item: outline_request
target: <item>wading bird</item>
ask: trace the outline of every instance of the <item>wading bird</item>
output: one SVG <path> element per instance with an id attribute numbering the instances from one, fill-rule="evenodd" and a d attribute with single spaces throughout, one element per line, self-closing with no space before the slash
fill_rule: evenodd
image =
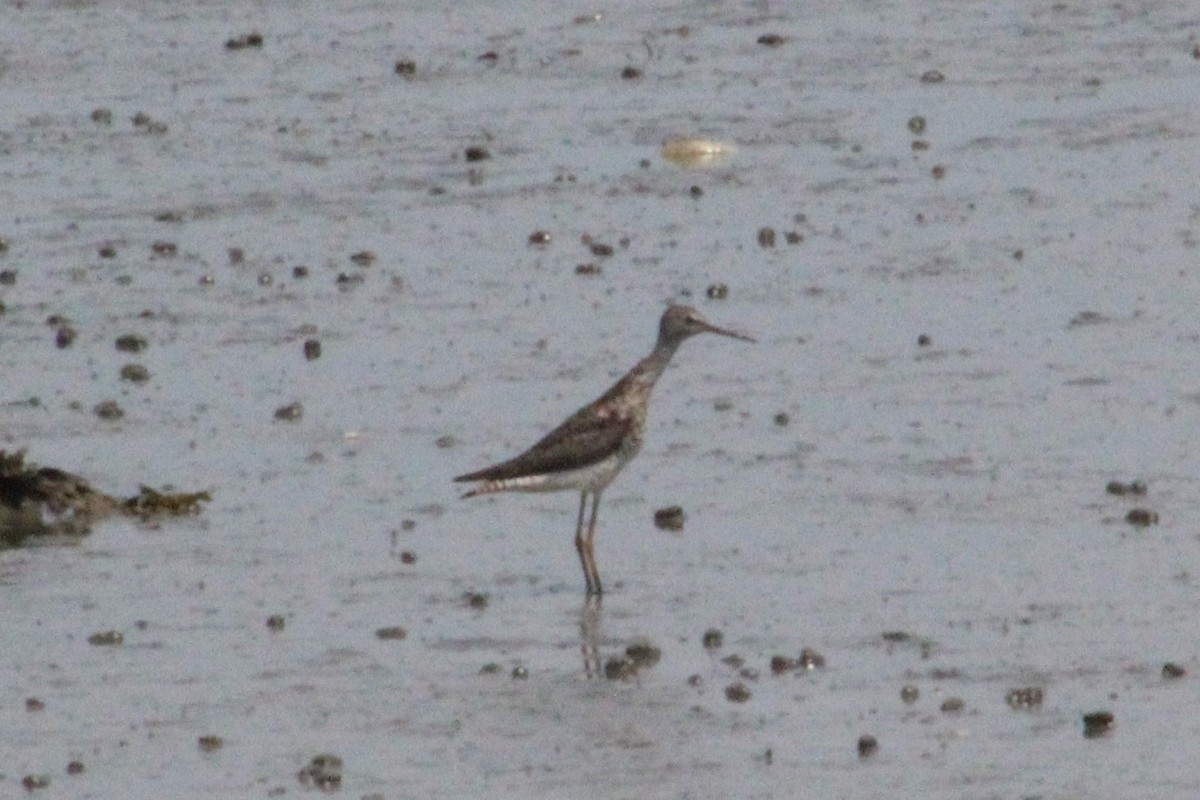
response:
<path id="1" fill-rule="evenodd" d="M 709 324 L 694 308 L 671 304 L 661 317 L 657 342 L 653 350 L 597 400 L 581 408 L 524 453 L 492 466 L 456 477 L 454 481 L 479 481 L 478 486 L 464 494 L 463 498 L 507 491 L 542 492 L 572 489 L 581 493 L 575 538 L 575 544 L 582 566 L 588 595 L 602 595 L 602 588 L 594 551 L 594 536 L 601 493 L 641 448 L 651 393 L 681 342 L 699 333 L 714 333 L 753 343 L 752 337 Z M 584 519 L 589 493 L 592 498 L 590 517 L 584 534 Z"/>

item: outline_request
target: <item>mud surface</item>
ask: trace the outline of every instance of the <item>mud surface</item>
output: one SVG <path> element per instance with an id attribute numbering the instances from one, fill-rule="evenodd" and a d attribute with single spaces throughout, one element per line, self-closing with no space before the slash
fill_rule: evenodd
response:
<path id="1" fill-rule="evenodd" d="M 617 4 L 595 9 L 371 3 L 84 2 L 6 3 L 0 34 L 0 237 L 0 445 L 115 490 L 144 482 L 212 492 L 203 515 L 155 528 L 115 518 L 73 544 L 0 552 L 0 795 L 47 784 L 46 796 L 268 797 L 339 788 L 346 797 L 1186 797 L 1200 792 L 1197 669 L 1200 366 L 1197 255 L 1200 13 L 1194 3 L 1085 3 Z M 659 386 L 644 451 L 605 494 L 596 544 L 605 602 L 588 607 L 571 538 L 577 502 L 570 494 L 458 499 L 450 477 L 515 454 L 648 352 L 665 301 L 684 301 L 760 340 L 753 346 L 712 337 L 686 342 Z M 708 169 L 685 169 L 662 158 L 663 140 L 693 135 L 737 150 Z M 683 530 L 656 528 L 655 510 L 680 506 Z M 1145 482 L 1145 494 L 1108 493 L 1109 482 Z"/>

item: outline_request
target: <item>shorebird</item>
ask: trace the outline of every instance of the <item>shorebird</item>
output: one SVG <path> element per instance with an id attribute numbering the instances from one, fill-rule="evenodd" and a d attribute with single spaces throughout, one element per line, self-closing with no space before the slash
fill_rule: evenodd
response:
<path id="1" fill-rule="evenodd" d="M 661 317 L 657 342 L 653 350 L 598 399 L 581 408 L 525 452 L 498 464 L 456 477 L 454 481 L 481 481 L 477 487 L 465 493 L 462 498 L 507 491 L 540 492 L 574 489 L 581 494 L 574 542 L 584 573 L 587 595 L 600 596 L 602 588 L 594 554 L 594 535 L 601 494 L 621 470 L 641 449 L 651 393 L 681 342 L 699 333 L 714 333 L 754 343 L 754 338 L 709 324 L 693 307 L 670 305 Z M 592 498 L 590 517 L 584 534 L 585 512 L 589 494 Z"/>

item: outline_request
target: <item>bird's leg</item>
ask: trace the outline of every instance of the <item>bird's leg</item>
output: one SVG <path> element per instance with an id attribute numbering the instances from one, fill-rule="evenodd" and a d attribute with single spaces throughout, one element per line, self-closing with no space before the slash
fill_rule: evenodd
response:
<path id="1" fill-rule="evenodd" d="M 596 490 L 593 495 L 593 501 L 586 542 L 586 547 L 591 567 L 592 576 L 591 580 L 592 590 L 588 592 L 598 596 L 602 595 L 602 589 L 594 552 L 594 537 L 601 492 Z"/>
<path id="2" fill-rule="evenodd" d="M 575 538 L 575 545 L 579 555 L 586 582 L 586 592 L 589 596 L 594 593 L 591 573 L 587 553 L 587 546 L 583 534 L 584 516 L 588 491 L 582 491 Z"/>

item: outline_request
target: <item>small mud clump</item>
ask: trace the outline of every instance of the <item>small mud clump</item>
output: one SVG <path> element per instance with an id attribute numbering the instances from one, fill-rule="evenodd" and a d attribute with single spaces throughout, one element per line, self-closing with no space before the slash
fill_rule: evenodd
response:
<path id="1" fill-rule="evenodd" d="M 771 673 L 775 675 L 780 675 L 785 673 L 794 671 L 799 668 L 799 663 L 798 659 L 782 655 L 775 655 L 770 660 L 769 664 Z"/>
<path id="2" fill-rule="evenodd" d="M 1127 483 L 1115 480 L 1112 480 L 1106 486 L 1106 493 L 1117 496 L 1142 496 L 1146 495 L 1148 488 L 1146 483 L 1139 480 L 1135 480 Z"/>
<path id="3" fill-rule="evenodd" d="M 1181 666 L 1172 662 L 1166 662 L 1162 668 L 1162 678 L 1170 680 L 1178 679 L 1186 676 L 1186 670 Z"/>
<path id="4" fill-rule="evenodd" d="M 723 634 L 719 629 L 711 628 L 704 632 L 702 639 L 702 643 L 705 649 L 710 650 L 719 649 L 723 643 Z"/>
<path id="5" fill-rule="evenodd" d="M 55 344 L 58 349 L 65 349 L 70 347 L 74 342 L 77 337 L 78 333 L 76 329 L 69 325 L 63 325 L 56 330 L 55 337 Z"/>
<path id="6" fill-rule="evenodd" d="M 303 415 L 303 405 L 299 402 L 296 402 L 277 408 L 274 413 L 274 417 L 277 421 L 292 422 L 300 420 Z"/>
<path id="7" fill-rule="evenodd" d="M 860 758 L 867 758 L 875 754 L 878 749 L 878 742 L 875 736 L 868 734 L 862 734 L 857 741 L 857 751 Z"/>
<path id="8" fill-rule="evenodd" d="M 27 792 L 31 792 L 35 790 L 47 788 L 50 783 L 50 777 L 47 775 L 35 775 L 29 774 L 22 777 L 21 785 Z"/>
<path id="9" fill-rule="evenodd" d="M 146 349 L 148 343 L 145 337 L 135 334 L 126 334 L 116 338 L 115 343 L 115 347 L 119 352 L 137 353 Z"/>
<path id="10" fill-rule="evenodd" d="M 805 647 L 797 658 L 783 655 L 773 656 L 770 661 L 770 667 L 772 674 L 778 675 L 803 669 L 807 671 L 814 670 L 825 666 L 825 657 L 811 648 Z"/>
<path id="11" fill-rule="evenodd" d="M 120 631 L 110 630 L 109 631 L 97 632 L 89 635 L 87 640 L 90 645 L 97 646 L 118 646 L 123 644 L 123 635 Z"/>
<path id="12" fill-rule="evenodd" d="M 743 703 L 748 701 L 751 697 L 751 693 L 748 687 L 742 682 L 736 682 L 726 687 L 725 692 L 726 699 L 731 702 L 738 703 Z"/>
<path id="13" fill-rule="evenodd" d="M 404 639 L 408 636 L 406 629 L 400 626 L 391 626 L 377 629 L 375 633 L 376 638 L 385 641 L 399 641 Z"/>
<path id="14" fill-rule="evenodd" d="M 1039 687 L 1024 687 L 1011 689 L 1005 696 L 1006 705 L 1015 710 L 1027 710 L 1041 707 L 1044 697 L 1044 690 Z"/>
<path id="15" fill-rule="evenodd" d="M 734 653 L 722 658 L 720 662 L 736 670 L 741 669 L 745 664 L 745 659 L 738 654 Z"/>
<path id="16" fill-rule="evenodd" d="M 223 738 L 218 735 L 213 735 L 203 735 L 199 736 L 197 742 L 200 749 L 204 752 L 213 752 L 222 748 L 224 743 Z"/>
<path id="17" fill-rule="evenodd" d="M 257 32 L 252 32 L 227 39 L 224 45 L 225 49 L 232 51 L 248 49 L 262 49 L 264 42 L 262 34 Z"/>
<path id="18" fill-rule="evenodd" d="M 1130 509 L 1125 518 L 1126 522 L 1136 527 L 1147 527 L 1153 524 L 1158 524 L 1159 520 L 1158 513 L 1148 509 L 1142 508 Z"/>
<path id="19" fill-rule="evenodd" d="M 965 702 L 960 698 L 956 697 L 949 697 L 940 705 L 940 710 L 944 713 L 950 714 L 954 713 L 958 713 L 964 710 L 965 706 Z"/>
<path id="20" fill-rule="evenodd" d="M 330 792 L 340 789 L 343 775 L 343 762 L 341 758 L 332 754 L 324 753 L 314 756 L 306 766 L 299 771 L 298 778 L 302 785 L 314 787 L 323 791 Z"/>
<path id="21" fill-rule="evenodd" d="M 654 524 L 661 530 L 679 531 L 683 529 L 686 517 L 682 507 L 676 505 L 663 508 L 655 511 L 654 516 Z"/>
<path id="22" fill-rule="evenodd" d="M 604 667 L 604 674 L 607 679 L 613 681 L 631 681 L 636 677 L 638 670 L 636 665 L 628 658 L 612 658 L 605 662 Z"/>
<path id="23" fill-rule="evenodd" d="M 824 668 L 826 663 L 825 657 L 814 649 L 807 647 L 803 647 L 799 659 L 800 666 L 807 670 L 811 670 Z"/>
<path id="24" fill-rule="evenodd" d="M 1111 734 L 1115 728 L 1115 719 L 1113 713 L 1106 711 L 1089 712 L 1083 716 L 1083 731 L 1085 738 L 1097 738 L 1106 736 Z"/>
<path id="25" fill-rule="evenodd" d="M 660 648 L 648 642 L 638 642 L 628 646 L 625 651 L 626 657 L 636 669 L 651 668 L 657 664 L 661 658 L 662 652 Z"/>
<path id="26" fill-rule="evenodd" d="M 145 366 L 135 363 L 123 365 L 120 371 L 120 378 L 125 381 L 137 384 L 141 384 L 146 383 L 150 377 L 149 371 Z"/>
<path id="27" fill-rule="evenodd" d="M 105 400 L 95 405 L 92 411 L 98 418 L 111 421 L 120 419 L 124 417 L 125 413 L 119 404 L 113 400 Z"/>

